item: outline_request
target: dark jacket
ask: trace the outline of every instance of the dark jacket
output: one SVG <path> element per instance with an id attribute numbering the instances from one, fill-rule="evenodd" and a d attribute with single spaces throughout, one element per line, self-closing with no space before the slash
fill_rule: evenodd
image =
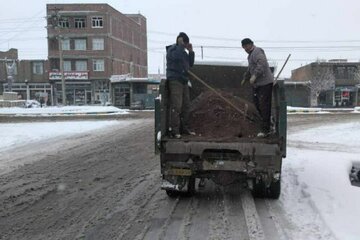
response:
<path id="1" fill-rule="evenodd" d="M 192 67 L 194 63 L 195 53 L 193 52 L 189 52 L 189 54 L 186 52 L 184 47 L 179 45 L 174 44 L 166 47 L 167 53 L 166 58 L 167 62 L 166 75 L 167 79 L 172 80 L 172 79 L 177 80 L 183 83 L 183 84 L 187 84 L 188 80 L 188 75 L 187 71 Z"/>
<path id="2" fill-rule="evenodd" d="M 268 63 L 264 50 L 255 46 L 252 52 L 248 55 L 248 65 L 249 63 L 248 69 L 246 73 L 246 78 L 250 78 L 250 76 L 255 75 L 256 77 L 255 83 L 255 87 L 258 86 L 263 86 L 273 82 L 274 78 Z"/>

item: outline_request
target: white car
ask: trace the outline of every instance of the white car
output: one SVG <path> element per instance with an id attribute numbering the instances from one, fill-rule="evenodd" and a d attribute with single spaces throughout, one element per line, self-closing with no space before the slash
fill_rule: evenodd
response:
<path id="1" fill-rule="evenodd" d="M 41 106 L 40 102 L 39 102 L 36 100 L 27 100 L 25 103 L 25 108 L 39 108 Z"/>

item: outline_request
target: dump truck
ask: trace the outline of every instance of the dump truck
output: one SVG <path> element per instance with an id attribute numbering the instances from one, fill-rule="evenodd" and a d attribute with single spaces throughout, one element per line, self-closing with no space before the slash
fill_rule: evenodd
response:
<path id="1" fill-rule="evenodd" d="M 282 159 L 286 157 L 286 138 L 287 124 L 286 105 L 283 81 L 277 81 L 273 88 L 272 111 L 272 134 L 265 138 L 260 138 L 256 136 L 261 120 L 253 104 L 253 92 L 250 83 L 241 84 L 243 75 L 248 68 L 235 63 L 195 63 L 191 70 L 194 75 L 201 79 L 204 83 L 190 77 L 191 87 L 190 91 L 191 99 L 190 125 L 196 132 L 196 136 L 184 135 L 179 139 L 171 138 L 169 134 L 169 121 L 170 115 L 168 82 L 164 78 L 160 84 L 159 96 L 155 101 L 155 152 L 160 155 L 162 182 L 161 188 L 171 197 L 175 197 L 181 194 L 191 195 L 195 193 L 195 187 L 196 179 L 210 179 L 217 184 L 224 185 L 240 182 L 251 190 L 254 196 L 275 199 L 279 198 L 281 189 L 281 177 Z M 222 95 L 222 98 L 215 99 L 216 94 L 209 94 L 209 87 L 217 93 Z M 240 113 L 232 105 L 238 106 Z M 229 100 L 224 102 L 224 98 Z"/>

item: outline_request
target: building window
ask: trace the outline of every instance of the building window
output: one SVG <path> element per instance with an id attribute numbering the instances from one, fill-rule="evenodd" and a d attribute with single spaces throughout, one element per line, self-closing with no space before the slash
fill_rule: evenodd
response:
<path id="1" fill-rule="evenodd" d="M 133 87 L 133 93 L 136 94 L 146 94 L 147 92 L 147 84 L 143 84 L 139 83 L 138 84 L 134 84 Z"/>
<path id="2" fill-rule="evenodd" d="M 92 42 L 93 44 L 93 50 L 104 50 L 104 39 L 102 38 L 94 38 Z"/>
<path id="3" fill-rule="evenodd" d="M 93 61 L 93 70 L 96 71 L 104 71 L 104 60 L 100 59 L 96 59 L 94 60 Z"/>
<path id="4" fill-rule="evenodd" d="M 103 28 L 103 17 L 92 17 L 92 28 Z"/>
<path id="5" fill-rule="evenodd" d="M 72 70 L 71 67 L 71 61 L 63 61 L 63 70 L 66 71 L 71 71 Z"/>
<path id="6" fill-rule="evenodd" d="M 61 40 L 62 46 L 62 50 L 70 50 L 70 40 L 68 39 L 63 39 Z"/>
<path id="7" fill-rule="evenodd" d="M 61 18 L 59 21 L 59 27 L 64 28 L 69 28 L 70 26 L 68 18 Z"/>
<path id="8" fill-rule="evenodd" d="M 75 39 L 75 50 L 86 50 L 86 39 Z"/>
<path id="9" fill-rule="evenodd" d="M 353 66 L 349 66 L 347 69 L 347 78 L 351 80 L 357 79 L 356 78 L 357 68 Z"/>
<path id="10" fill-rule="evenodd" d="M 335 72 L 335 77 L 338 79 L 345 79 L 345 72 L 346 68 L 344 67 L 336 67 Z"/>
<path id="11" fill-rule="evenodd" d="M 33 74 L 40 75 L 44 74 L 43 73 L 43 63 L 41 62 L 33 62 Z"/>
<path id="12" fill-rule="evenodd" d="M 84 18 L 75 18 L 74 21 L 75 28 L 85 28 L 86 19 Z"/>
<path id="13" fill-rule="evenodd" d="M 80 60 L 75 62 L 75 67 L 76 71 L 87 71 L 87 61 L 83 60 Z"/>

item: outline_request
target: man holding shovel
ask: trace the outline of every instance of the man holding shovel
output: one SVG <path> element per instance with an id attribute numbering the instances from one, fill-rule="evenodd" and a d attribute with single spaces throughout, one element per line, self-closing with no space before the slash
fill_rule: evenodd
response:
<path id="1" fill-rule="evenodd" d="M 170 112 L 169 131 L 171 136 L 175 138 L 181 138 L 181 134 L 195 135 L 195 133 L 189 129 L 188 125 L 190 102 L 190 98 L 188 82 L 188 71 L 194 63 L 195 54 L 193 50 L 192 46 L 186 33 L 180 32 L 176 39 L 176 44 L 171 45 L 166 47 L 167 53 L 166 57 L 167 63 L 166 74 L 170 95 L 169 94 L 170 104 Z"/>
<path id="2" fill-rule="evenodd" d="M 252 40 L 248 38 L 246 38 L 241 41 L 243 49 L 248 53 L 248 68 L 244 75 L 244 80 L 243 78 L 242 85 L 245 81 L 249 81 L 253 88 L 253 95 L 254 103 L 256 107 L 259 112 L 262 119 L 261 128 L 261 132 L 258 133 L 257 137 L 266 137 L 270 134 L 271 116 L 271 112 L 272 90 L 273 86 L 274 78 L 269 66 L 264 50 L 255 46 Z"/>

